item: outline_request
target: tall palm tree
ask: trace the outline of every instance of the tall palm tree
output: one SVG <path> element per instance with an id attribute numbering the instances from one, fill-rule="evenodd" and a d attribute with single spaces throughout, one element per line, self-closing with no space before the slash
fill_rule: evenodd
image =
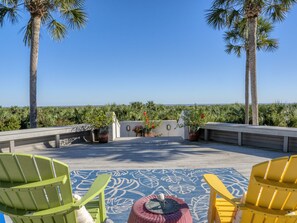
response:
<path id="1" fill-rule="evenodd" d="M 245 78 L 245 124 L 249 124 L 249 86 L 250 80 L 249 59 L 248 36 L 247 19 L 243 18 L 232 25 L 229 30 L 225 32 L 224 38 L 226 43 L 226 49 L 225 51 L 229 54 L 233 53 L 240 57 L 244 51 L 246 55 Z M 270 33 L 272 32 L 274 27 L 272 25 L 269 21 L 264 19 L 261 16 L 258 21 L 257 32 L 257 50 L 272 51 L 278 48 L 278 41 L 275 39 L 269 38 Z"/>
<path id="2" fill-rule="evenodd" d="M 248 39 L 249 61 L 249 65 L 251 80 L 252 111 L 252 125 L 259 125 L 258 114 L 258 106 L 257 87 L 256 64 L 257 32 L 258 18 L 260 15 L 272 21 L 272 22 L 284 20 L 286 14 L 297 0 L 215 0 L 212 4 L 211 8 L 208 12 L 206 17 L 209 24 L 218 29 L 226 27 L 230 27 L 234 21 L 238 21 L 240 15 L 244 14 L 247 20 L 248 28 Z"/>
<path id="3" fill-rule="evenodd" d="M 19 13 L 23 11 L 29 13 L 29 20 L 24 28 L 25 33 L 23 40 L 25 44 L 30 47 L 30 124 L 31 128 L 37 128 L 37 102 L 36 98 L 37 78 L 37 68 L 38 62 L 39 42 L 41 26 L 45 26 L 48 29 L 49 33 L 54 40 L 61 40 L 67 35 L 67 28 L 82 28 L 85 24 L 87 19 L 86 14 L 83 9 L 84 4 L 84 0 L 0 0 L 0 26 L 3 26 L 5 20 L 9 20 L 12 24 L 17 23 L 20 17 Z M 59 21 L 55 18 L 58 17 Z"/>

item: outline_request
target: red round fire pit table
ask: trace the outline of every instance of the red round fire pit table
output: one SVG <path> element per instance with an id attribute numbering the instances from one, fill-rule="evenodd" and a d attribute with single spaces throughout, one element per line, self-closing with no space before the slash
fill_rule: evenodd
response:
<path id="1" fill-rule="evenodd" d="M 166 199 L 171 199 L 175 201 L 179 204 L 179 209 L 175 212 L 168 214 L 159 214 L 153 213 L 147 210 L 145 206 L 146 203 L 152 199 L 156 199 L 158 195 L 149 195 L 151 196 L 144 197 L 140 199 L 135 202 L 132 208 L 129 216 L 128 223 L 191 223 L 193 222 L 188 205 L 182 200 L 173 196 L 165 196 Z"/>

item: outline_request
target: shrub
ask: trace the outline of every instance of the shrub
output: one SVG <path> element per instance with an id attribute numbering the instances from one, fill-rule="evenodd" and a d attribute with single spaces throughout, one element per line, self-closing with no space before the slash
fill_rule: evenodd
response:
<path id="1" fill-rule="evenodd" d="M 121 121 L 126 120 L 135 120 L 139 121 L 143 120 L 143 111 L 150 115 L 150 120 L 177 120 L 183 110 L 191 111 L 192 110 L 198 111 L 206 114 L 207 121 L 237 123 L 244 123 L 244 104 L 214 105 L 194 105 L 190 106 L 182 105 L 162 105 L 151 102 L 144 104 L 140 102 L 134 102 L 129 105 L 118 105 L 114 104 L 102 106 L 68 107 L 42 107 L 38 108 L 38 127 L 61 126 L 84 123 L 101 122 L 103 117 L 110 112 L 115 112 L 117 119 Z M 259 104 L 259 117 L 260 125 L 280 126 L 289 127 L 297 127 L 297 104 L 289 104 L 276 103 L 272 104 Z M 1 108 L 0 106 L 0 131 L 20 129 L 25 129 L 29 127 L 29 107 L 21 107 Z M 85 118 L 88 116 L 94 116 L 94 118 Z"/>
<path id="2" fill-rule="evenodd" d="M 91 124 L 95 129 L 105 129 L 113 122 L 113 118 L 112 113 L 104 111 L 102 108 L 88 107 L 88 111 L 87 109 L 82 119 L 84 122 L 85 123 Z"/>
<path id="3" fill-rule="evenodd" d="M 20 118 L 16 115 L 9 112 L 5 110 L 0 110 L 0 131 L 6 131 L 19 129 L 21 126 Z"/>

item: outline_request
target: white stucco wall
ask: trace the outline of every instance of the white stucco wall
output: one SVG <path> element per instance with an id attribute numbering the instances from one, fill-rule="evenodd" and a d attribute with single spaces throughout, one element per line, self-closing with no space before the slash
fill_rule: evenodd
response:
<path id="1" fill-rule="evenodd" d="M 113 122 L 109 127 L 109 140 L 112 141 L 119 137 L 120 137 L 120 124 L 117 118 L 116 117 L 115 113 L 113 113 Z"/>
<path id="2" fill-rule="evenodd" d="M 153 131 L 156 135 L 165 136 L 180 136 L 184 137 L 184 133 L 183 128 L 179 128 L 177 125 L 177 121 L 175 120 L 163 120 L 160 126 L 159 126 L 155 129 Z M 135 137 L 135 133 L 131 130 L 137 125 L 143 125 L 143 122 L 141 121 L 121 121 L 120 124 L 120 136 L 123 137 Z M 167 130 L 167 125 L 171 125 L 171 129 L 169 130 Z M 130 126 L 130 131 L 127 131 L 127 126 Z"/>

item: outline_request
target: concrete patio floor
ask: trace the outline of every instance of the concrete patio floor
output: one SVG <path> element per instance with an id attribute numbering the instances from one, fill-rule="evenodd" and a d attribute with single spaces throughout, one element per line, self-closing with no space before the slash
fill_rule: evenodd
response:
<path id="1" fill-rule="evenodd" d="M 231 167 L 235 169 L 248 179 L 252 165 L 277 157 L 288 156 L 292 153 L 286 153 L 266 150 L 255 148 L 201 141 L 197 142 L 190 142 L 177 137 L 141 138 L 132 138 L 119 138 L 114 141 L 107 144 L 87 143 L 75 144 L 58 149 L 54 148 L 41 149 L 35 148 L 18 150 L 18 152 L 23 152 L 55 158 L 68 164 L 71 170 L 86 169 L 129 169 L 152 168 L 222 168 Z"/>

